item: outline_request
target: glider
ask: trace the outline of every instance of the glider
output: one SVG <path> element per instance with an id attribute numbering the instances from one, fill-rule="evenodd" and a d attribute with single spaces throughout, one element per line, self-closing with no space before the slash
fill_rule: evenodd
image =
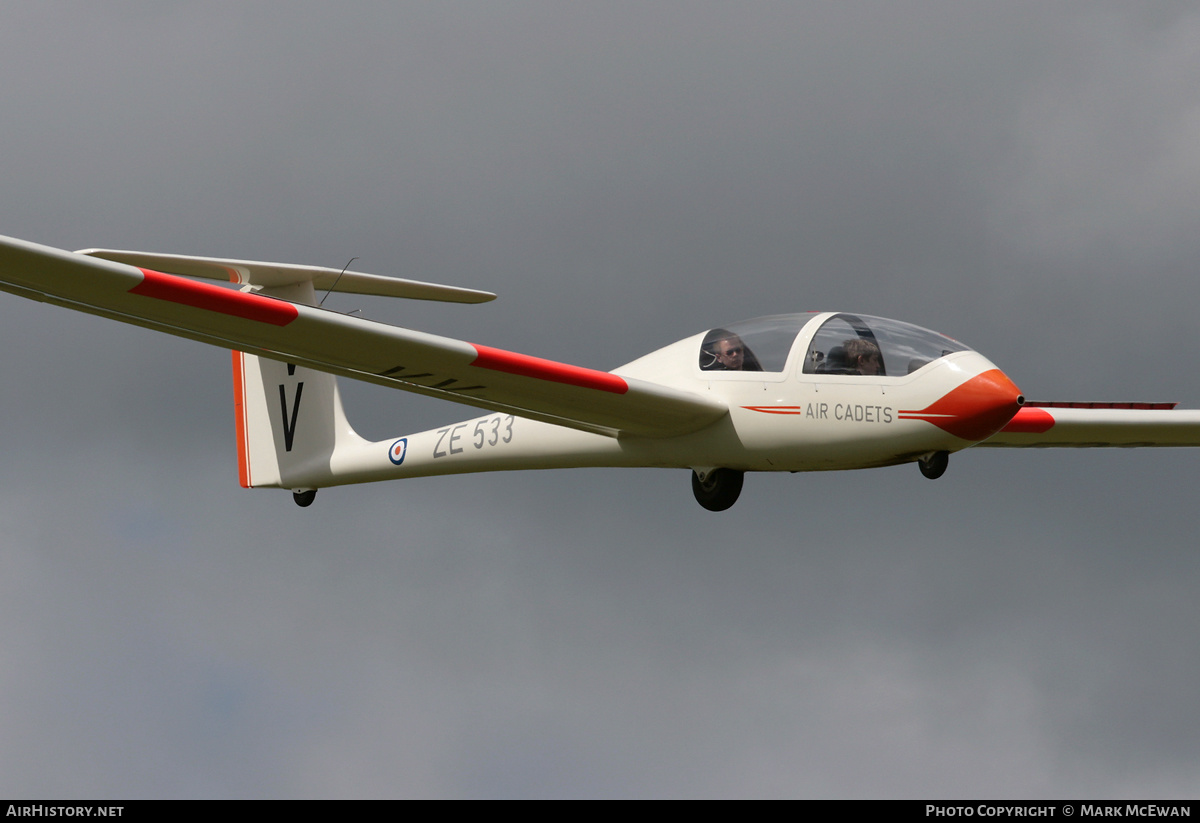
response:
<path id="1" fill-rule="evenodd" d="M 949 454 L 972 447 L 1200 446 L 1200 413 L 1160 403 L 1064 403 L 1027 401 L 1012 380 L 986 358 L 949 337 L 899 321 L 842 312 L 783 314 L 724 326 L 684 339 L 607 373 L 379 323 L 320 307 L 318 290 L 474 304 L 495 298 L 488 292 L 311 266 L 98 249 L 69 252 L 16 239 L 0 238 L 0 290 L 231 349 L 239 477 L 242 487 L 290 489 L 298 505 L 309 506 L 319 488 L 380 480 L 485 471 L 611 466 L 691 469 L 694 496 L 707 510 L 726 510 L 739 498 L 745 472 L 845 470 L 915 463 L 932 480 L 945 472 Z M 485 415 L 414 434 L 371 443 L 355 433 L 342 411 L 336 375 L 475 406 Z"/>

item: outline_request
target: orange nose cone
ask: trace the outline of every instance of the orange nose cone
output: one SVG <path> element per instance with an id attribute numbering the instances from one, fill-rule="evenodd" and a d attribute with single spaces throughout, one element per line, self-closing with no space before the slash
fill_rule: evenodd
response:
<path id="1" fill-rule="evenodd" d="M 992 369 L 970 379 L 925 409 L 918 411 L 899 411 L 900 419 L 924 419 L 962 440 L 982 441 L 999 431 L 1014 417 L 1024 401 L 1017 386 L 1000 369 Z"/>

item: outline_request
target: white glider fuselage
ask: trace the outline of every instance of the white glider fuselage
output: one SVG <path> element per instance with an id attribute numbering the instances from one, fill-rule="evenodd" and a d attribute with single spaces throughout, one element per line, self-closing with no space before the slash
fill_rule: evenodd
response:
<path id="1" fill-rule="evenodd" d="M 998 431 L 1019 410 L 1019 391 L 990 361 L 970 349 L 950 353 L 902 376 L 808 373 L 802 368 L 816 330 L 835 313 L 811 314 L 803 316 L 803 326 L 779 371 L 702 370 L 697 359 L 705 334 L 685 339 L 614 370 L 613 374 L 708 397 L 726 407 L 728 413 L 704 429 L 673 437 L 598 434 L 507 414 L 491 414 L 395 439 L 339 449 L 325 472 L 320 467 L 308 477 L 289 476 L 286 487 L 318 487 L 385 479 L 500 470 L 585 467 L 727 468 L 742 471 L 812 471 L 865 468 L 911 462 L 931 453 L 958 451 Z M 934 408 L 942 400 L 947 408 Z"/>

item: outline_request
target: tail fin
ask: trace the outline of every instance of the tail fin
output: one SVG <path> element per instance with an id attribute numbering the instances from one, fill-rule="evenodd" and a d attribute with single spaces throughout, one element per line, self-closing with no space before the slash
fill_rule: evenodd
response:
<path id="1" fill-rule="evenodd" d="M 346 420 L 334 375 L 234 350 L 232 354 L 239 474 L 239 483 L 246 488 L 276 487 L 304 490 L 320 487 L 323 479 L 331 479 L 331 461 L 337 449 L 364 443 Z M 313 285 L 310 281 L 262 289 L 261 293 L 315 306 Z"/>

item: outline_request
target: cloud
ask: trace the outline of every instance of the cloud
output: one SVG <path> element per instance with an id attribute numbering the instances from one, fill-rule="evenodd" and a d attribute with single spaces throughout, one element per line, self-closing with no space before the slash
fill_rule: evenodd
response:
<path id="1" fill-rule="evenodd" d="M 946 479 L 930 484 L 910 466 L 849 474 L 751 475 L 738 505 L 717 517 L 694 505 L 685 471 L 586 470 L 465 476 L 326 490 L 300 511 L 285 494 L 237 488 L 227 353 L 8 296 L 0 302 L 7 429 L 0 514 L 0 789 L 28 796 L 1193 796 L 1196 788 L 1193 454 L 1163 451 L 954 455 Z M 496 303 L 469 308 L 330 298 L 379 320 L 604 369 L 714 325 L 778 311 L 843 308 L 909 320 L 953 335 L 991 357 L 1032 397 L 1199 401 L 1186 379 L 1195 292 L 1192 255 L 1195 15 L 1181 6 L 888 4 L 883 6 L 664 4 L 607 7 L 420 5 L 170 8 L 132 3 L 104 12 L 21 6 L 0 36 L 8 197 L 0 205 L 5 233 L 68 248 L 107 246 L 333 265 L 499 291 Z M 368 386 L 344 386 L 349 417 L 367 436 L 383 438 L 470 416 L 465 410 Z"/>

